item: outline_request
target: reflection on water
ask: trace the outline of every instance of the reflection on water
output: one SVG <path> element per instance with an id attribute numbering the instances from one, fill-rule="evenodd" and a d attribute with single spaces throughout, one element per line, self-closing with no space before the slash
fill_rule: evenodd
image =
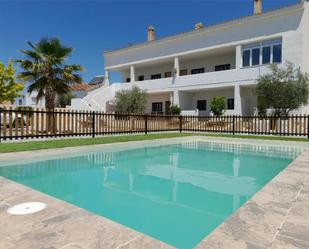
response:
<path id="1" fill-rule="evenodd" d="M 23 165 L 19 165 L 0 168 L 0 174 L 9 178 L 56 197 L 62 199 L 131 227 L 180 248 L 191 248 L 214 229 L 293 160 L 298 155 L 302 152 L 302 148 L 264 146 L 227 143 L 197 142 L 177 144 L 109 152 L 96 153 L 80 156 L 50 160 Z"/>

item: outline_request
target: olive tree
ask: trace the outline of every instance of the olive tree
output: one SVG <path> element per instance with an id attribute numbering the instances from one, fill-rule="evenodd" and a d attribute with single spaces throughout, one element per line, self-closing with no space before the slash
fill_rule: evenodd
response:
<path id="1" fill-rule="evenodd" d="M 261 76 L 257 81 L 256 93 L 257 95 L 257 104 L 258 110 L 261 115 L 266 114 L 266 109 L 272 109 L 274 115 L 287 116 L 289 115 L 290 111 L 294 110 L 300 107 L 300 106 L 308 104 L 309 90 L 309 79 L 307 74 L 301 72 L 300 68 L 295 68 L 293 64 L 288 62 L 285 67 L 280 68 L 275 64 L 270 66 L 271 72 L 268 74 Z"/>
<path id="2" fill-rule="evenodd" d="M 126 90 L 122 90 L 116 93 L 116 112 L 121 113 L 132 113 L 141 114 L 145 112 L 146 101 L 147 95 L 145 91 L 136 86 L 133 86 L 132 89 Z"/>

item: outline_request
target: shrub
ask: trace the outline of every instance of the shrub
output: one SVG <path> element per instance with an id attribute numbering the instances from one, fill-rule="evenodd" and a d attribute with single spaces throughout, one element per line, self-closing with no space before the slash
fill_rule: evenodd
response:
<path id="1" fill-rule="evenodd" d="M 180 107 L 177 105 L 170 105 L 170 106 L 167 111 L 167 114 L 174 115 L 180 115 L 181 111 Z"/>
<path id="2" fill-rule="evenodd" d="M 221 96 L 215 96 L 212 100 L 210 104 L 210 109 L 215 116 L 222 116 L 226 109 L 226 105 L 227 105 L 225 97 Z"/>

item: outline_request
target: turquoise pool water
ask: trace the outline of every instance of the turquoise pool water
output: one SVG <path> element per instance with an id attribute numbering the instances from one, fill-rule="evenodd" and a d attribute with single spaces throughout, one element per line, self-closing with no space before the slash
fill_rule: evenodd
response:
<path id="1" fill-rule="evenodd" d="M 14 166 L 0 167 L 0 175 L 81 207 L 97 214 L 111 219 L 179 248 L 193 248 L 206 236 L 232 214 L 254 194 L 290 163 L 301 151 L 296 149 L 204 142 L 195 142 L 166 145 L 123 150 L 111 152 L 98 152 L 66 158 L 62 158 Z"/>

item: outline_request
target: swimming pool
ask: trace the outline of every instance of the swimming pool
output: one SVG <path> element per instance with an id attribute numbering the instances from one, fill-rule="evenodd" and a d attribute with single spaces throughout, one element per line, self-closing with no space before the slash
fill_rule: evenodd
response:
<path id="1" fill-rule="evenodd" d="M 215 142 L 193 141 L 187 142 L 125 149 L 100 152 L 90 152 L 86 154 L 41 161 L 27 164 L 4 167 L 0 167 L 0 175 L 71 203 L 130 227 L 179 248 L 192 248 L 233 213 L 303 151 L 297 148 L 281 147 Z"/>

